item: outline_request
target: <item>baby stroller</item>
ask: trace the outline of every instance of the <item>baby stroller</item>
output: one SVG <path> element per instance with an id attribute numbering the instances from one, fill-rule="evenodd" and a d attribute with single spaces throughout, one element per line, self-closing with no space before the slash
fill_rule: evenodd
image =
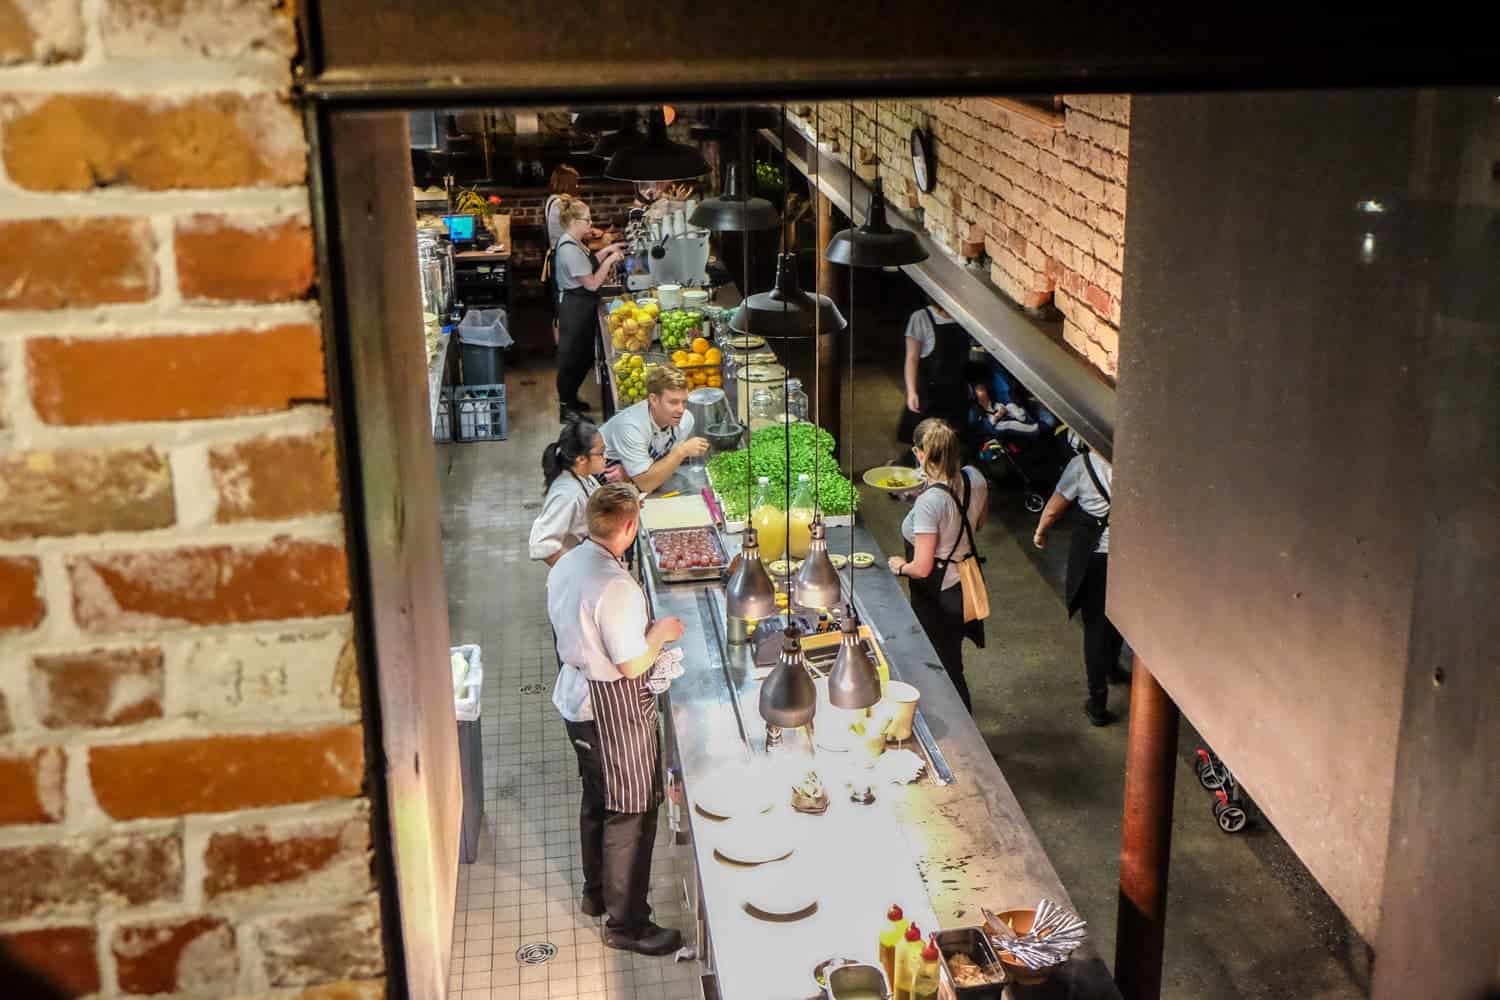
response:
<path id="1" fill-rule="evenodd" d="M 976 372 L 970 383 L 970 415 L 966 438 L 968 449 L 988 478 L 996 482 L 1013 477 L 1021 486 L 1025 509 L 1032 513 L 1040 512 L 1061 474 L 1065 461 L 1056 432 L 1061 423 L 997 362 L 992 362 L 988 371 Z M 985 411 L 985 401 L 998 410 L 993 417 Z"/>

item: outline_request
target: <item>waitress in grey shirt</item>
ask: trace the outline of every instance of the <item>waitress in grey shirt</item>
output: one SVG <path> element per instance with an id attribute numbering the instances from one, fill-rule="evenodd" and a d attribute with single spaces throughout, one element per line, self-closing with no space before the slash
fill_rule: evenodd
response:
<path id="1" fill-rule="evenodd" d="M 965 622 L 962 589 L 956 564 L 975 552 L 974 534 L 983 526 L 987 511 L 987 481 L 974 467 L 960 467 L 961 444 L 953 428 L 942 420 L 930 418 L 916 426 L 913 452 L 927 478 L 927 488 L 919 495 L 901 528 L 905 539 L 905 556 L 889 558 L 890 571 L 910 579 L 910 601 L 915 615 L 923 627 L 966 708 L 972 712 L 971 695 L 964 676 L 961 645 L 966 636 L 982 649 L 985 642 L 983 621 Z"/>
<path id="2" fill-rule="evenodd" d="M 616 264 L 623 256 L 622 244 L 613 244 L 597 257 L 581 243 L 593 226 L 589 205 L 579 199 L 570 199 L 561 206 L 560 217 L 564 230 L 553 253 L 553 266 L 558 290 L 559 339 L 556 383 L 560 407 L 560 421 L 565 422 L 573 415 L 586 412 L 590 407 L 576 395 L 595 360 L 595 343 L 599 330 L 599 290 L 608 280 Z"/>
<path id="3" fill-rule="evenodd" d="M 1065 593 L 1069 615 L 1081 611 L 1084 627 L 1084 653 L 1088 694 L 1083 710 L 1093 725 L 1106 726 L 1113 718 L 1107 707 L 1108 683 L 1128 681 L 1129 675 L 1118 666 L 1124 640 L 1105 614 L 1107 584 L 1112 476 L 1112 464 L 1090 451 L 1071 430 L 1068 439 L 1078 453 L 1067 465 L 1052 497 L 1042 512 L 1034 537 L 1035 546 L 1044 549 L 1051 526 L 1070 508 L 1076 512 L 1067 567 Z"/>

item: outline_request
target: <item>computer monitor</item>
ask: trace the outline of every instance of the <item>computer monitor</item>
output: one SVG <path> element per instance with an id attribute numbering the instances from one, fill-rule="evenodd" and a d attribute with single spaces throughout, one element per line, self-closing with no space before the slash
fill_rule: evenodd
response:
<path id="1" fill-rule="evenodd" d="M 450 239 L 455 242 L 471 242 L 475 240 L 476 217 L 472 214 L 444 215 L 443 221 L 447 227 Z"/>

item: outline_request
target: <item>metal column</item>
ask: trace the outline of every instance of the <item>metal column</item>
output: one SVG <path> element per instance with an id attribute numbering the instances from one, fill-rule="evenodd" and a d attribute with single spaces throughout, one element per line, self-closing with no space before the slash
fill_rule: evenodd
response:
<path id="1" fill-rule="evenodd" d="M 819 370 L 816 388 L 815 420 L 818 424 L 829 431 L 840 441 L 847 440 L 842 424 L 843 404 L 843 383 L 839 374 L 847 369 L 848 359 L 844 352 L 853 347 L 848 338 L 837 332 L 825 332 L 819 336 L 817 345 Z M 829 198 L 815 191 L 813 195 L 816 199 L 816 241 L 817 255 L 816 292 L 830 296 L 847 317 L 847 297 L 839 294 L 840 290 L 847 287 L 844 270 L 826 259 L 824 253 L 836 230 L 833 204 Z"/>
<path id="2" fill-rule="evenodd" d="M 1121 854 L 1120 888 L 1114 976 L 1125 1000 L 1157 1000 L 1160 994 L 1180 711 L 1138 656 L 1134 663 L 1129 722 Z"/>

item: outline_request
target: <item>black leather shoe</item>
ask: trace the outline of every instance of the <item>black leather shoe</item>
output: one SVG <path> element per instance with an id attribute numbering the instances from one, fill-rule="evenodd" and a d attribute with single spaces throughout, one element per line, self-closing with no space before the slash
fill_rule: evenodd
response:
<path id="1" fill-rule="evenodd" d="M 633 934 L 618 931 L 606 930 L 603 939 L 604 944 L 611 949 L 629 951 L 648 956 L 664 956 L 673 953 L 682 947 L 683 938 L 680 932 L 674 929 L 664 928 L 649 922 L 643 929 Z"/>
<path id="2" fill-rule="evenodd" d="M 1097 727 L 1109 725 L 1116 718 L 1107 708 L 1104 703 L 1089 699 L 1084 703 L 1084 711 L 1091 724 Z"/>
<path id="3" fill-rule="evenodd" d="M 580 906 L 581 912 L 587 916 L 592 917 L 598 917 L 603 916 L 606 912 L 606 907 L 602 898 L 586 894 L 582 898 Z"/>

